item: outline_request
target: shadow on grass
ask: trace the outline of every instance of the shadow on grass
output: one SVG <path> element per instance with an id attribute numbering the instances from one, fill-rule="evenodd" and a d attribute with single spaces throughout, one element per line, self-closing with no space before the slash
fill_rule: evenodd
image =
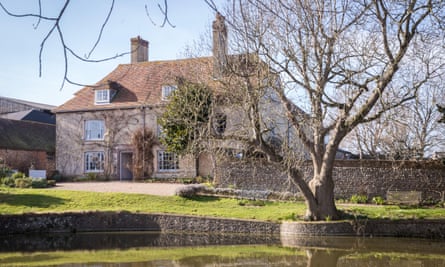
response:
<path id="1" fill-rule="evenodd" d="M 220 200 L 220 197 L 214 196 L 195 196 L 191 197 L 185 198 L 192 201 L 203 202 L 211 202 Z"/>
<path id="2" fill-rule="evenodd" d="M 65 203 L 65 200 L 61 198 L 36 194 L 18 194 L 0 193 L 0 203 L 4 203 L 13 206 L 23 206 L 32 207 L 47 208 L 51 206 L 57 205 L 61 205 Z"/>

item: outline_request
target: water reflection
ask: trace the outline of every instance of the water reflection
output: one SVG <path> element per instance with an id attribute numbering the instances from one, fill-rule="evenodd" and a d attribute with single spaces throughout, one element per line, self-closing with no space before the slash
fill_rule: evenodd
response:
<path id="1" fill-rule="evenodd" d="M 16 251 L 29 252 L 40 251 L 63 250 L 92 250 L 115 249 L 126 249 L 140 247 L 174 247 L 197 246 L 226 245 L 236 245 L 257 244 L 280 245 L 280 237 L 275 235 L 236 235 L 212 234 L 202 233 L 198 234 L 186 233 L 137 232 L 117 232 L 109 233 L 97 232 L 95 233 L 78 233 L 18 235 L 14 235 L 4 236 L 0 238 L 0 252 L 11 252 Z"/>
<path id="2" fill-rule="evenodd" d="M 381 238 L 321 237 L 293 236 L 286 237 L 239 235 L 223 235 L 167 233 L 127 232 L 125 233 L 92 233 L 70 234 L 0 236 L 0 266 L 123 266 L 128 267 L 167 266 L 191 266 L 195 267 L 220 266 L 303 266 L 307 267 L 324 266 L 405 266 L 411 267 L 424 266 L 445 266 L 445 242 L 419 239 Z"/>

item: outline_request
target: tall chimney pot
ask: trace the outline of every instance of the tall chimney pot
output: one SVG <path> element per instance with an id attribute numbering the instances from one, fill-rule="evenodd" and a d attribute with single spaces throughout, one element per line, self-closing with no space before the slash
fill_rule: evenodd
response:
<path id="1" fill-rule="evenodd" d="M 218 77 L 222 76 L 226 68 L 227 64 L 228 45 L 227 32 L 227 28 L 225 22 L 225 17 L 218 12 L 215 19 L 212 24 L 213 36 L 213 50 L 212 48 L 214 63 L 214 77 Z"/>
<path id="2" fill-rule="evenodd" d="M 148 61 L 148 48 L 149 42 L 143 39 L 139 36 L 130 39 L 131 43 L 131 63 L 144 62 Z"/>

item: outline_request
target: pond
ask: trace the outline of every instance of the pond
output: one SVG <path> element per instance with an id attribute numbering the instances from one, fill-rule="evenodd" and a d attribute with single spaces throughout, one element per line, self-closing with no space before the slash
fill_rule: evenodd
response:
<path id="1" fill-rule="evenodd" d="M 206 266 L 392 266 L 425 266 L 445 266 L 445 241 L 418 239 L 346 237 L 294 237 L 289 240 L 281 241 L 279 236 L 237 235 L 183 234 L 179 233 L 173 234 L 145 232 L 118 232 L 114 233 L 90 233 L 0 236 L 0 266 L 124 266 L 128 267 L 179 266 L 195 267 Z"/>

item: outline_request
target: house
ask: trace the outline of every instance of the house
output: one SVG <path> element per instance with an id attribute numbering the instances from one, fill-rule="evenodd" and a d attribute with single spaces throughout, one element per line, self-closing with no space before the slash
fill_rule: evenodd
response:
<path id="1" fill-rule="evenodd" d="M 213 163 L 210 155 L 204 152 L 197 158 L 190 155 L 180 156 L 166 150 L 157 140 L 162 131 L 158 125 L 157 120 L 163 113 L 170 94 L 177 89 L 179 79 L 185 79 L 189 82 L 205 84 L 214 90 L 218 91 L 218 79 L 222 76 L 229 61 L 245 62 L 251 55 L 227 56 L 227 32 L 223 17 L 218 14 L 213 24 L 213 56 L 161 61 L 148 61 L 148 42 L 139 37 L 131 38 L 131 64 L 122 64 L 93 86 L 87 86 L 77 92 L 74 97 L 54 110 L 57 118 L 56 133 L 56 167 L 63 176 L 81 176 L 86 174 L 103 175 L 112 179 L 129 180 L 145 177 L 163 178 L 182 177 L 190 177 L 212 175 Z M 220 115 L 215 131 L 223 132 L 242 127 L 244 114 L 231 107 L 221 105 L 217 111 Z M 273 119 L 271 123 L 276 124 L 279 120 L 284 128 L 278 132 L 284 132 L 289 128 L 287 121 Z M 221 144 L 229 148 L 242 151 L 242 145 L 235 143 Z M 264 110 L 274 110 L 274 108 L 262 106 Z M 244 63 L 243 68 L 249 67 Z"/>
<path id="2" fill-rule="evenodd" d="M 27 174 L 30 168 L 45 170 L 48 175 L 51 175 L 55 169 L 55 160 L 54 156 L 55 152 L 55 125 L 36 122 L 25 121 L 4 119 L 0 118 L 0 163 Z"/>
<path id="3" fill-rule="evenodd" d="M 4 97 L 0 97 L 0 118 L 15 120 L 33 121 L 55 125 L 55 116 L 52 112 L 55 106 L 44 104 L 27 101 L 16 99 Z"/>

